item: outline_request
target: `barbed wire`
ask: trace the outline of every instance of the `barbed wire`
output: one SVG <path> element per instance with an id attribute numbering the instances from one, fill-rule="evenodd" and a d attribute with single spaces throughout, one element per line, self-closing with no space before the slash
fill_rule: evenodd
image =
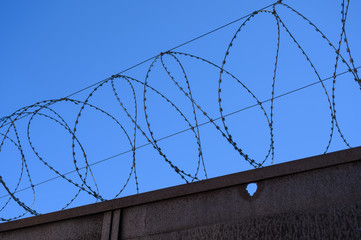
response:
<path id="1" fill-rule="evenodd" d="M 278 95 L 273 98 L 268 99 L 260 102 L 264 104 L 272 101 L 289 95 L 321 83 L 318 81 L 312 83 L 285 93 Z M 120 153 L 95 162 L 88 165 L 90 166 L 96 165 L 131 152 L 134 150 L 132 149 L 128 150 Z M 224 115 L 225 118 L 252 108 L 259 106 L 259 104 L 254 104 Z M 157 142 L 176 136 L 185 132 L 191 130 L 191 128 L 187 128 L 164 137 L 157 139 Z M 34 184 L 34 186 L 38 186 L 53 180 L 60 178 L 60 176 L 57 176 L 38 183 Z M 148 143 L 138 146 L 135 150 L 137 150 L 150 145 L 149 141 Z M 211 121 L 207 121 L 199 124 L 198 127 L 200 127 L 212 123 Z M 22 191 L 30 189 L 32 187 L 28 187 L 17 190 L 13 193 L 18 193 Z M 343 71 L 335 76 L 338 77 L 350 72 L 348 71 Z M 333 79 L 333 75 L 329 77 L 322 80 L 324 82 Z M 68 175 L 76 172 L 76 170 L 73 170 L 63 174 Z M 221 117 L 219 117 L 212 120 L 215 121 L 221 120 Z M 87 166 L 79 167 L 79 170 L 87 168 Z M 10 195 L 0 196 L 0 199 L 4 198 Z M 357 69 L 361 68 L 361 65 L 355 68 Z M 178 54 L 183 54 L 182 52 Z"/>
<path id="2" fill-rule="evenodd" d="M 116 198 L 123 192 L 133 177 L 135 184 L 136 192 L 139 193 L 139 182 L 137 170 L 137 150 L 146 146 L 152 146 L 155 151 L 183 182 L 188 183 L 202 179 L 201 173 L 208 179 L 206 163 L 203 151 L 200 127 L 206 125 L 213 126 L 220 136 L 225 139 L 240 156 L 254 168 L 262 167 L 269 158 L 272 165 L 275 158 L 274 131 L 274 100 L 304 89 L 317 84 L 321 85 L 328 104 L 330 115 L 330 135 L 325 148 L 324 153 L 328 151 L 334 137 L 335 127 L 346 147 L 352 148 L 342 131 L 336 115 L 336 77 L 350 72 L 361 89 L 361 81 L 358 74 L 356 65 L 351 53 L 346 33 L 346 22 L 349 10 L 349 0 L 341 2 L 341 31 L 338 43 L 336 47 L 318 27 L 302 14 L 282 1 L 278 1 L 263 8 L 159 54 L 105 79 L 60 99 L 45 100 L 19 109 L 12 114 L 0 119 L 0 153 L 7 142 L 11 144 L 19 151 L 21 164 L 19 176 L 14 188 L 0 175 L 0 182 L 7 194 L 0 198 L 8 198 L 0 208 L 0 214 L 14 201 L 24 211 L 11 217 L 0 217 L 0 221 L 11 221 L 26 216 L 27 214 L 36 215 L 40 214 L 34 207 L 36 200 L 36 191 L 35 187 L 56 179 L 63 179 L 77 191 L 60 210 L 66 209 L 78 198 L 81 193 L 86 193 L 97 202 L 109 199 L 102 195 L 92 168 L 95 165 L 127 153 L 132 153 L 132 162 L 125 182 L 111 198 Z M 238 37 L 252 19 L 264 14 L 271 15 L 275 22 L 277 39 L 275 48 L 271 86 L 271 97 L 263 101 L 238 77 L 226 68 Z M 91 163 L 80 138 L 78 129 L 85 109 L 90 109 L 104 116 L 115 123 L 125 137 L 129 146 L 129 150 L 105 159 Z M 260 159 L 253 157 L 244 150 L 232 134 L 231 128 L 226 120 L 229 116 L 254 107 L 259 107 L 266 120 L 269 131 L 269 145 L 266 155 Z M 285 31 L 286 35 L 300 51 L 315 75 L 318 81 L 279 95 L 275 96 L 275 90 L 281 42 L 281 31 Z M 49 120 L 65 131 L 72 139 L 71 146 L 72 160 L 74 170 L 63 173 L 48 161 L 40 152 L 33 139 L 33 120 L 40 117 Z M 323 79 L 315 65 L 304 48 L 287 26 L 285 20 L 279 16 L 278 8 L 287 9 L 309 24 L 335 53 L 335 63 L 332 76 Z M 218 72 L 218 78 L 217 99 L 219 116 L 215 117 L 197 100 L 192 89 L 192 83 L 184 63 L 188 58 L 205 64 Z M 174 50 L 237 22 L 244 20 L 235 32 L 227 46 L 222 62 L 218 64 L 190 53 L 173 51 Z M 173 160 L 162 146 L 161 141 L 188 131 L 190 131 L 197 150 L 197 161 L 194 173 L 182 168 Z M 156 96 L 170 107 L 187 127 L 182 130 L 161 138 L 157 134 L 157 130 L 151 116 L 152 96 Z M 249 94 L 256 103 L 227 114 L 224 109 L 224 82 L 228 77 L 232 79 Z M 117 104 L 126 117 L 126 121 L 131 124 L 131 133 L 125 123 L 103 108 L 90 103 L 98 92 L 109 85 Z M 169 97 L 152 83 L 153 71 L 157 67 L 163 69 L 170 82 L 180 94 L 190 108 L 190 112 L 183 110 L 186 106 L 177 104 L 175 96 Z M 25 152 L 24 142 L 38 160 L 57 176 L 47 180 L 34 184 L 28 161 L 29 155 Z M 64 116 L 54 109 L 61 103 L 66 103 L 79 108 L 74 121 L 66 121 Z M 122 74 L 127 71 L 150 61 L 150 65 L 146 71 L 144 81 Z M 26 136 L 24 140 L 19 132 L 20 119 L 28 118 L 26 126 Z M 17 194 L 30 188 L 32 192 L 32 200 L 20 199 Z M 131 95 L 131 106 L 122 100 L 123 92 L 127 88 Z M 84 100 L 69 98 L 93 88 L 86 96 Z M 332 78 L 332 87 L 331 94 L 327 89 L 324 82 Z M 348 60 L 341 54 L 342 42 L 345 44 Z M 337 73 L 341 61 L 348 70 L 344 72 Z M 23 179 L 29 183 L 29 187 L 19 189 Z M 172 63 L 179 69 L 180 78 L 171 67 Z M 148 143 L 137 146 L 137 141 L 140 138 Z M 126 87 L 118 90 L 116 84 L 124 83 Z M 75 173 L 78 180 L 72 179 L 69 175 Z M 142 101 L 138 100 L 138 94 L 142 94 Z M 265 103 L 270 103 L 269 110 L 266 109 Z M 138 113 L 142 107 L 143 114 Z M 200 123 L 202 118 L 207 120 Z"/>

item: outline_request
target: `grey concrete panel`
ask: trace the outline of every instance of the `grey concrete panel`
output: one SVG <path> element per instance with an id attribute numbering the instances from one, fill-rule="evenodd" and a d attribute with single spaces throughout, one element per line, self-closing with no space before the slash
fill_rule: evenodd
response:
<path id="1" fill-rule="evenodd" d="M 151 235 L 141 237 L 127 238 L 134 240 L 166 240 L 170 239 L 181 240 L 187 239 L 198 240 L 223 240 L 246 239 L 259 239 L 272 240 L 287 239 L 291 240 L 302 239 L 308 239 L 312 240 L 317 239 L 339 239 L 352 240 L 361 239 L 361 229 L 358 227 L 360 223 L 360 217 L 358 221 L 356 216 L 361 217 L 361 202 L 357 204 L 345 206 L 341 208 L 336 208 L 326 209 L 322 211 L 304 211 L 262 216 L 210 225 Z"/>
<path id="2" fill-rule="evenodd" d="M 101 239 L 103 216 L 103 214 L 95 214 L 93 215 L 85 216 L 54 222 L 39 225 L 31 227 L 17 229 L 15 230 L 3 232 L 0 233 L 0 240 L 78 240 L 97 239 Z"/>
<path id="3" fill-rule="evenodd" d="M 250 197 L 246 191 L 247 184 L 220 189 L 163 201 L 156 202 L 122 209 L 122 238 L 129 239 L 176 231 L 215 224 L 249 219 L 257 217 L 272 216 L 285 213 L 311 211 L 317 215 L 319 211 L 336 210 L 340 207 L 348 206 L 356 202 L 361 202 L 361 161 L 348 164 L 270 179 L 258 182 L 259 187 L 254 197 Z M 354 215 L 361 217 L 360 212 L 352 211 L 360 215 Z"/>

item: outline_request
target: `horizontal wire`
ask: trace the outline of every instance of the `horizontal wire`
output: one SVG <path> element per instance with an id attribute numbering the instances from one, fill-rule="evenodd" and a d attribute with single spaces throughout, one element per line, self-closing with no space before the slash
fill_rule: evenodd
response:
<path id="1" fill-rule="evenodd" d="M 181 44 L 178 45 L 166 51 L 166 52 L 174 50 L 193 42 L 204 37 L 224 28 L 233 24 L 252 15 L 254 13 L 251 13 L 232 21 L 219 27 L 201 35 Z M 64 98 L 68 98 L 75 95 L 88 89 L 111 79 L 112 76 L 111 76 L 104 79 L 90 85 L 70 94 Z M 154 56 L 140 62 L 130 67 L 125 69 L 118 73 L 113 75 L 117 75 L 122 74 L 130 70 L 139 66 L 156 58 L 159 54 Z M 260 9 L 256 11 L 259 11 L 264 10 L 270 7 L 279 2 L 280 1 L 277 1 Z M 18 120 L 19 120 L 28 116 L 30 114 L 25 114 L 25 115 L 18 118 Z M 6 126 L 10 124 L 11 123 L 6 123 L 2 126 Z M 1 119 L 6 118 L 6 116 L 2 117 Z M 52 105 L 51 103 L 49 106 Z"/>
<path id="2" fill-rule="evenodd" d="M 329 80 L 333 78 L 333 76 L 332 76 L 319 81 L 317 81 L 312 83 L 293 90 L 287 92 L 276 96 L 273 99 L 277 99 L 291 94 L 302 90 L 307 88 Z M 86 167 L 93 166 L 98 164 L 109 160 L 123 155 L 127 153 L 132 152 L 132 149 L 120 153 L 112 156 L 111 156 L 93 163 L 89 164 L 89 166 L 80 167 L 79 170 L 81 169 L 85 169 Z M 250 105 L 248 106 L 230 113 L 223 115 L 224 117 L 228 117 L 254 107 L 258 106 L 260 104 L 256 103 L 258 104 Z M 182 130 L 166 136 L 158 139 L 155 141 L 161 141 L 175 136 L 185 132 L 191 130 L 191 128 L 187 128 L 187 129 Z M 60 176 L 56 176 L 56 177 L 51 178 L 33 185 L 35 186 L 34 187 L 57 179 L 61 177 Z M 147 143 L 135 148 L 137 150 L 146 146 L 150 145 L 152 143 Z M 27 187 L 19 190 L 13 193 L 18 193 L 31 188 L 31 186 Z M 200 127 L 208 124 L 212 122 L 211 121 L 207 121 L 198 125 L 198 127 Z M 347 70 L 336 75 L 336 76 L 340 76 L 350 72 Z M 76 172 L 76 170 L 72 170 L 62 175 L 68 175 Z M 272 99 L 272 98 L 260 102 L 263 104 L 271 101 Z M 221 120 L 221 116 L 217 118 L 213 119 L 213 121 Z M 10 196 L 11 195 L 5 195 L 0 197 L 0 199 Z M 354 69 L 358 69 L 361 68 L 361 66 L 359 66 Z"/>
<path id="3" fill-rule="evenodd" d="M 164 52 L 167 52 L 172 51 L 193 42 L 206 36 L 224 28 L 233 24 L 252 15 L 254 13 L 251 13 L 228 23 L 219 27 L 208 32 L 176 46 Z M 156 57 L 160 55 L 158 54 L 132 66 L 114 75 L 124 74 L 122 73 L 124 73 L 134 68 L 152 60 L 156 58 Z M 99 84 L 108 80 L 112 77 L 109 77 L 105 79 L 97 82 L 89 86 L 75 92 L 67 96 L 66 98 L 70 97 L 81 92 Z M 268 8 L 280 1 L 277 1 L 273 3 L 262 8 L 256 11 L 260 11 Z"/>

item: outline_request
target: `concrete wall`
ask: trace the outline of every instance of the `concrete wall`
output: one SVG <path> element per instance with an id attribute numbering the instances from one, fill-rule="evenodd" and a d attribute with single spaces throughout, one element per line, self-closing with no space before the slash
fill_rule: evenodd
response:
<path id="1" fill-rule="evenodd" d="M 155 191 L 39 216 L 0 224 L 0 239 L 147 239 L 361 239 L 361 147 L 271 166 L 198 182 Z M 257 192 L 251 197 L 245 189 L 250 182 L 256 182 L 258 186 Z"/>

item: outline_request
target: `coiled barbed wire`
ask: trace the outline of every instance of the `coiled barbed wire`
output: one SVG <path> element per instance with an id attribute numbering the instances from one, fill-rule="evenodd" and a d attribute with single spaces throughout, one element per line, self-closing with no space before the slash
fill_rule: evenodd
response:
<path id="1" fill-rule="evenodd" d="M 131 167 L 124 183 L 118 186 L 119 190 L 112 198 L 118 197 L 128 185 L 133 177 L 135 184 L 136 192 L 139 193 L 140 185 L 137 170 L 137 150 L 146 145 L 152 146 L 156 152 L 181 180 L 187 183 L 202 179 L 200 170 L 207 179 L 206 159 L 203 152 L 200 129 L 202 125 L 209 124 L 213 126 L 222 138 L 224 138 L 241 157 L 252 166 L 256 168 L 262 167 L 269 158 L 273 165 L 275 156 L 274 133 L 274 100 L 281 96 L 275 96 L 275 90 L 281 42 L 281 31 L 286 32 L 284 38 L 289 38 L 299 50 L 301 55 L 305 58 L 322 88 L 327 101 L 330 112 L 330 135 L 325 148 L 324 153 L 329 150 L 336 129 L 345 145 L 350 148 L 351 146 L 344 135 L 336 116 L 336 80 L 338 76 L 345 73 L 337 73 L 341 61 L 361 89 L 361 81 L 358 75 L 356 64 L 351 54 L 350 48 L 346 33 L 346 25 L 350 1 L 341 0 L 341 28 L 340 37 L 337 45 L 332 44 L 328 37 L 313 23 L 306 17 L 292 7 L 281 1 L 249 14 L 237 29 L 227 47 L 222 61 L 218 64 L 190 53 L 176 51 L 172 49 L 147 60 L 152 61 L 146 72 L 144 81 L 120 73 L 112 76 L 94 85 L 90 93 L 82 101 L 72 98 L 76 93 L 64 98 L 58 99 L 46 100 L 21 108 L 10 115 L 0 118 L 0 153 L 7 142 L 12 144 L 19 153 L 20 157 L 20 173 L 15 186 L 11 187 L 5 179 L 0 175 L 0 182 L 6 193 L 7 200 L 0 208 L 0 214 L 14 201 L 24 212 L 11 217 L 0 217 L 0 221 L 11 221 L 28 215 L 38 215 L 39 213 L 34 207 L 36 200 L 36 190 L 28 160 L 29 156 L 25 152 L 24 143 L 28 146 L 35 157 L 47 168 L 59 178 L 64 180 L 76 189 L 75 193 L 60 210 L 67 209 L 82 193 L 86 193 L 97 201 L 107 200 L 101 193 L 92 169 L 93 163 L 89 162 L 86 150 L 78 136 L 78 131 L 85 109 L 90 109 L 103 115 L 116 124 L 117 128 L 126 139 L 132 156 Z M 270 14 L 275 21 L 277 40 L 275 50 L 271 83 L 270 100 L 262 101 L 241 79 L 227 70 L 227 63 L 238 38 L 248 23 L 261 14 Z M 224 93 L 222 85 L 227 77 L 243 88 L 256 103 L 250 107 L 258 106 L 264 116 L 269 130 L 269 147 L 265 156 L 261 159 L 257 159 L 243 149 L 233 135 L 230 127 L 226 120 L 230 114 L 225 112 L 222 97 Z M 157 130 L 153 124 L 150 108 L 152 104 L 151 97 L 157 97 L 175 111 L 178 116 L 188 128 L 168 137 L 190 130 L 197 149 L 197 162 L 194 172 L 189 172 L 174 162 L 159 142 L 164 138 L 157 137 Z M 335 64 L 333 68 L 331 94 L 326 88 L 317 68 L 303 47 L 286 25 L 286 21 L 278 15 L 278 8 L 288 9 L 311 26 L 335 53 Z M 72 162 L 75 170 L 67 173 L 63 173 L 52 165 L 40 152 L 32 137 L 33 122 L 38 118 L 43 118 L 51 121 L 66 131 L 71 137 Z M 192 89 L 192 83 L 184 63 L 188 58 L 204 64 L 218 71 L 218 81 L 217 98 L 219 117 L 213 117 L 197 100 Z M 112 95 L 131 126 L 131 133 L 126 127 L 124 122 L 120 121 L 117 117 L 91 102 L 94 96 L 107 86 L 111 88 Z M 188 103 L 180 107 L 170 96 L 153 86 L 152 70 L 157 67 L 162 67 L 169 81 Z M 75 121 L 68 122 L 54 107 L 64 103 L 80 106 L 75 117 Z M 23 179 L 29 183 L 32 194 L 32 200 L 20 199 L 17 195 L 20 191 L 19 187 Z M 20 135 L 18 128 L 20 119 L 27 119 L 25 141 Z M 132 97 L 132 106 L 128 106 L 121 97 L 124 91 L 129 91 Z M 180 72 L 182 76 L 180 80 L 169 66 L 172 61 Z M 147 143 L 142 145 L 137 145 L 138 132 Z M 345 45 L 347 57 L 341 55 L 342 41 Z M 142 101 L 137 98 L 137 88 L 141 89 Z M 69 173 L 76 173 L 77 179 L 68 178 Z M 121 83 L 127 88 L 117 89 L 116 83 Z M 265 102 L 270 102 L 269 113 L 265 106 Z M 200 123 L 201 116 L 208 120 L 204 123 Z M 139 113 L 142 104 L 143 115 Z M 190 108 L 190 113 L 184 110 L 184 108 Z M 139 121 L 141 117 L 144 122 Z M 221 124 L 217 123 L 219 119 Z"/>

